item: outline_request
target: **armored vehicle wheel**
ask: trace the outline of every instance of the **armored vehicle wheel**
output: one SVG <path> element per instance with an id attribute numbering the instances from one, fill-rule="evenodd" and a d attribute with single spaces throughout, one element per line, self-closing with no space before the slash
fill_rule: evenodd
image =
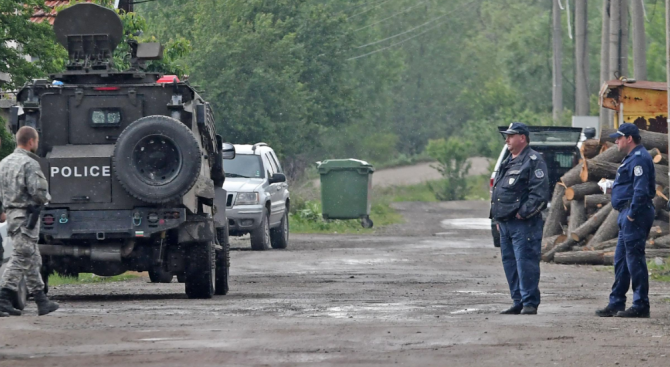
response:
<path id="1" fill-rule="evenodd" d="M 192 244 L 189 250 L 185 284 L 185 290 L 188 298 L 194 298 L 207 299 L 212 297 L 214 293 L 214 288 L 216 279 L 215 258 L 216 257 L 214 244 L 211 242 L 200 242 Z"/>
<path id="2" fill-rule="evenodd" d="M 289 213 L 285 212 L 282 218 L 280 226 L 276 228 L 271 229 L 270 238 L 271 236 L 271 244 L 272 248 L 277 249 L 283 249 L 287 248 L 289 240 L 289 223 L 288 214 Z"/>
<path id="3" fill-rule="evenodd" d="M 251 231 L 250 235 L 251 243 L 252 250 L 257 251 L 262 251 L 266 250 L 270 248 L 270 237 L 269 218 L 269 214 L 266 209 L 263 216 L 260 224 L 258 227 Z"/>
<path id="4" fill-rule="evenodd" d="M 222 249 L 216 251 L 216 272 L 215 295 L 225 295 L 229 292 L 228 280 L 229 276 L 230 260 L 229 251 L 230 249 L 228 224 L 226 223 L 225 227 L 219 228 L 217 230 L 217 239 Z"/>
<path id="5" fill-rule="evenodd" d="M 165 271 L 158 266 L 153 269 L 148 271 L 150 280 L 153 283 L 171 283 L 173 278 L 173 274 Z"/>
<path id="6" fill-rule="evenodd" d="M 199 177 L 201 165 L 201 152 L 197 141 L 191 130 L 179 121 L 168 116 L 148 116 L 137 120 L 131 124 L 120 134 L 116 143 L 113 158 L 114 172 L 118 180 L 127 192 L 134 197 L 148 203 L 166 203 L 180 198 L 191 189 Z"/>

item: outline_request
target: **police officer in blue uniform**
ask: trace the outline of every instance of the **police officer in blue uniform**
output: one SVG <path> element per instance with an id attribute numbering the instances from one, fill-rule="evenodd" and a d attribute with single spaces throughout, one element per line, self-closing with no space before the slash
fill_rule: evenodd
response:
<path id="1" fill-rule="evenodd" d="M 618 170 L 612 189 L 611 201 L 613 208 L 619 211 L 618 219 L 619 233 L 614 261 L 615 279 L 607 307 L 596 311 L 596 315 L 603 317 L 639 317 L 648 318 L 650 314 L 650 309 L 648 297 L 649 279 L 645 256 L 645 242 L 654 220 L 655 212 L 652 200 L 655 194 L 655 170 L 652 159 L 646 149 L 640 144 L 641 139 L 638 127 L 633 124 L 625 123 L 609 138 L 615 138 L 619 150 L 628 153 Z M 634 294 L 632 307 L 626 310 L 626 294 L 629 289 L 631 280 Z"/>
<path id="2" fill-rule="evenodd" d="M 539 289 L 541 245 L 542 231 L 544 223 L 541 212 L 546 206 L 549 198 L 549 185 L 546 163 L 540 154 L 529 147 L 529 130 L 525 124 L 514 121 L 507 130 L 502 132 L 505 136 L 506 145 L 511 154 L 501 165 L 493 184 L 490 217 L 499 222 L 500 244 L 503 265 L 513 302 L 513 306 L 500 314 L 520 314 L 535 315 L 540 302 L 540 293 Z"/>

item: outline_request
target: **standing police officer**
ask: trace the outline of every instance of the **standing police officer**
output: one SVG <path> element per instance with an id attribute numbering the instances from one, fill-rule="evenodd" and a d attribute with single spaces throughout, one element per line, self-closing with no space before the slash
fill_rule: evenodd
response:
<path id="1" fill-rule="evenodd" d="M 38 315 L 45 315 L 58 309 L 58 305 L 47 298 L 44 292 L 44 285 L 40 272 L 42 262 L 38 246 L 39 228 L 39 218 L 33 217 L 39 212 L 31 209 L 45 204 L 49 201 L 48 184 L 35 155 L 39 142 L 38 132 L 32 127 L 24 126 L 19 129 L 16 135 L 17 147 L 14 152 L 0 162 L 0 203 L 6 213 L 7 219 L 7 232 L 13 243 L 13 253 L 2 279 L 0 294 L 0 311 L 13 315 L 21 315 L 20 311 L 14 309 L 11 302 L 15 298 L 21 278 L 25 276 L 28 289 L 32 294 L 38 307 Z"/>
<path id="2" fill-rule="evenodd" d="M 640 317 L 647 318 L 651 315 L 648 297 L 649 280 L 645 256 L 645 242 L 653 223 L 655 212 L 652 200 L 655 194 L 655 170 L 651 156 L 642 145 L 638 127 L 629 123 L 623 123 L 619 128 L 610 138 L 615 138 L 619 150 L 628 153 L 618 170 L 612 189 L 611 200 L 613 208 L 619 211 L 618 220 L 619 232 L 614 261 L 615 279 L 607 308 L 596 310 L 596 315 L 603 317 Z M 633 306 L 625 311 L 626 295 L 632 279 L 633 294 Z"/>
<path id="3" fill-rule="evenodd" d="M 539 281 L 540 275 L 541 240 L 544 221 L 540 212 L 546 207 L 549 195 L 549 186 L 546 164 L 541 155 L 529 147 L 529 131 L 525 123 L 515 122 L 503 133 L 510 155 L 502 164 L 495 179 L 492 194 L 490 217 L 498 221 L 502 262 L 513 302 L 513 306 L 500 314 L 536 314 L 540 301 Z"/>

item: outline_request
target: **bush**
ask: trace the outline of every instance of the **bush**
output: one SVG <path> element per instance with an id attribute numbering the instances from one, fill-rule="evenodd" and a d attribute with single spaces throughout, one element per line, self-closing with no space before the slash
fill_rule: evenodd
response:
<path id="1" fill-rule="evenodd" d="M 455 137 L 452 137 L 447 140 L 443 139 L 429 140 L 426 150 L 429 155 L 438 162 L 436 168 L 445 179 L 431 185 L 431 190 L 435 191 L 436 197 L 440 200 L 461 200 L 465 198 L 468 188 L 466 177 L 471 165 L 467 160 L 469 158 L 472 144 L 468 141 L 464 141 Z"/>

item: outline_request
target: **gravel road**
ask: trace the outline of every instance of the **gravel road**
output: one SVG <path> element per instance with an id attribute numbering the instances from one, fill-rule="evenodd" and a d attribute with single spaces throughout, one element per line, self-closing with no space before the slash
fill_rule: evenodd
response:
<path id="1" fill-rule="evenodd" d="M 235 241 L 232 255 L 231 294 L 208 300 L 186 300 L 180 283 L 152 285 L 144 278 L 129 282 L 56 287 L 50 292 L 61 304 L 61 311 L 39 319 L 32 303 L 24 316 L 0 319 L 0 366 L 222 366 L 285 366 L 308 365 L 331 366 L 621 366 L 667 366 L 670 362 L 670 284 L 651 283 L 652 318 L 640 320 L 594 318 L 594 309 L 605 305 L 613 275 L 601 268 L 541 264 L 543 301 L 537 316 L 505 316 L 496 313 L 510 304 L 498 251 L 493 248 L 490 237 L 486 202 L 454 202 L 446 203 L 401 203 L 396 206 L 407 222 L 381 229 L 373 236 L 331 235 L 294 235 L 288 251 L 250 252 L 248 242 Z"/>

